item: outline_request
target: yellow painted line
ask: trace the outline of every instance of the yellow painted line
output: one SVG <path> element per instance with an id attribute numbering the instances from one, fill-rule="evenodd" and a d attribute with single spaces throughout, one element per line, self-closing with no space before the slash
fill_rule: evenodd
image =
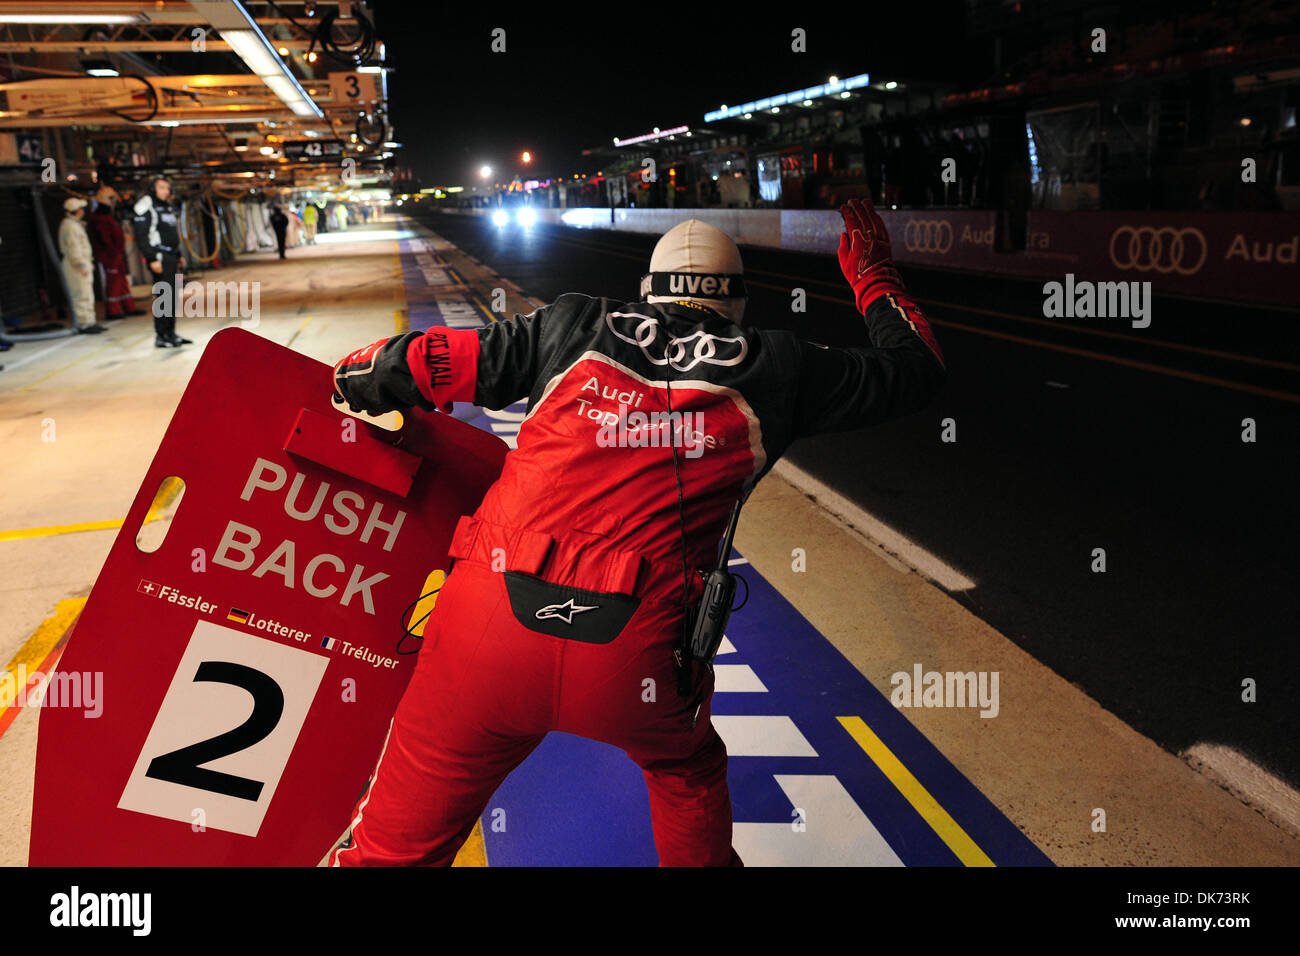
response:
<path id="1" fill-rule="evenodd" d="M 490 308 L 486 299 L 475 285 L 471 284 L 467 278 L 455 267 L 448 264 L 448 269 L 456 276 L 467 295 L 469 303 L 489 322 L 497 322 L 501 320 Z"/>
<path id="2" fill-rule="evenodd" d="M 125 349 L 145 340 L 151 332 L 120 342 L 108 342 L 76 359 L 56 368 L 44 376 L 25 386 L 23 390 L 30 390 L 78 364 L 98 355 L 115 346 Z"/>
<path id="3" fill-rule="evenodd" d="M 35 538 L 90 531 L 116 529 L 122 526 L 124 519 L 107 521 L 87 522 L 66 525 L 37 527 L 4 531 L 0 531 L 0 541 L 6 541 Z"/>
<path id="4" fill-rule="evenodd" d="M 394 309 L 394 325 L 395 333 L 400 335 L 409 330 L 409 321 L 407 307 L 399 307 Z"/>
<path id="5" fill-rule="evenodd" d="M 296 339 L 307 326 L 314 319 L 315 315 L 308 315 L 300 325 L 297 330 L 293 333 L 285 344 L 287 347 L 291 347 Z"/>
<path id="6" fill-rule="evenodd" d="M 488 863 L 481 819 L 475 823 L 474 828 L 452 863 L 452 867 L 488 867 Z"/>
<path id="7" fill-rule="evenodd" d="M 58 601 L 54 614 L 42 622 L 6 666 L 7 672 L 16 673 L 20 667 L 29 676 L 37 670 L 60 641 L 87 601 L 86 596 Z M 12 709 L 13 703 L 0 700 L 0 723 L 4 720 L 6 714 Z"/>
<path id="8" fill-rule="evenodd" d="M 111 520 L 0 531 L 0 541 L 28 539 L 91 531 L 117 529 L 124 524 L 125 519 Z M 178 479 L 169 478 L 164 480 L 159 492 L 146 515 L 144 524 L 158 520 L 183 486 Z"/>
<path id="9" fill-rule="evenodd" d="M 921 784 L 859 716 L 837 718 L 853 738 L 965 866 L 995 866 L 993 862 Z"/>

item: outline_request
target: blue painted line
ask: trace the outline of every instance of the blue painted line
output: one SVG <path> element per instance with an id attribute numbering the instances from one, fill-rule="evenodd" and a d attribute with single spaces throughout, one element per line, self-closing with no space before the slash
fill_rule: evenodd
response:
<path id="1" fill-rule="evenodd" d="M 728 779 L 736 823 L 792 823 L 793 806 L 774 778 L 779 774 L 834 775 L 900 860 L 908 866 L 955 866 L 961 862 L 847 732 L 837 717 L 860 716 L 995 865 L 1052 865 L 1050 860 L 920 733 L 889 701 L 752 566 L 739 567 L 752 590 L 746 607 L 732 617 L 728 635 L 737 650 L 718 659 L 718 664 L 748 664 L 767 688 L 767 692 L 714 692 L 713 715 L 787 715 L 816 752 L 816 757 L 731 756 Z M 656 864 L 647 791 L 641 771 L 619 748 L 559 732 L 551 734 L 494 794 L 482 819 L 489 862 L 505 866 L 643 866 Z M 402 240 L 402 267 L 413 330 L 443 323 L 431 288 L 415 263 L 409 240 Z M 517 423 L 502 423 L 475 406 L 457 404 L 455 416 L 505 437 L 517 431 Z M 972 707 L 959 713 L 965 719 L 981 719 Z M 507 411 L 523 412 L 521 402 Z"/>

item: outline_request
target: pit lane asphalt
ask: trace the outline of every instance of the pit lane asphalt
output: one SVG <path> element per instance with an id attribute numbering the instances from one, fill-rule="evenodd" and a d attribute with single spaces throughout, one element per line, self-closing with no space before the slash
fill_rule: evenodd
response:
<path id="1" fill-rule="evenodd" d="M 1296 537 L 1300 524 L 1300 342 L 1296 312 L 1156 297 L 1150 329 L 1133 329 L 1122 319 L 1043 320 L 1041 283 L 904 267 L 906 283 L 934 320 L 951 375 L 944 393 L 927 411 L 873 429 L 802 439 L 786 455 L 792 462 L 973 579 L 977 586 L 954 597 L 1126 722 L 1176 754 L 1198 742 L 1229 745 L 1294 786 L 1300 785 L 1300 751 L 1293 744 L 1300 706 Z M 406 211 L 542 301 L 570 291 L 632 299 L 654 244 L 651 236 L 546 226 L 497 228 L 482 218 L 434 214 L 407 204 Z M 751 291 L 746 320 L 755 326 L 792 328 L 814 341 L 837 345 L 867 343 L 834 258 L 747 247 L 742 250 Z M 791 288 L 807 289 L 807 313 L 791 312 Z M 1241 442 L 1243 418 L 1257 421 L 1257 442 Z M 957 442 L 941 442 L 941 420 L 955 420 Z M 1093 548 L 1105 548 L 1107 571 L 1092 573 Z M 1242 702 L 1242 683 L 1249 678 L 1257 684 L 1257 702 Z"/>

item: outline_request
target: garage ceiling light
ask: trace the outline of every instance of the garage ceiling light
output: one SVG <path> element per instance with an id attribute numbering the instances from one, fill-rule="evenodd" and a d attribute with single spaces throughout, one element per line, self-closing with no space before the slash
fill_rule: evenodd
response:
<path id="1" fill-rule="evenodd" d="M 255 21 L 237 0 L 191 0 L 191 6 L 219 32 L 221 37 L 255 74 L 297 115 L 324 118 L 323 112 L 302 87 L 279 56 Z"/>
<path id="2" fill-rule="evenodd" d="M 141 13 L 118 14 L 102 13 L 70 13 L 43 14 L 29 13 L 0 13 L 0 23 L 29 24 L 128 24 L 149 22 L 147 16 Z"/>

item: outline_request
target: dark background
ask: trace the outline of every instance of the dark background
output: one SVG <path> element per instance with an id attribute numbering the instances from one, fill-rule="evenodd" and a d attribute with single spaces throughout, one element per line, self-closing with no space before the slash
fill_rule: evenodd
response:
<path id="1" fill-rule="evenodd" d="M 473 183 L 482 162 L 510 171 L 525 148 L 536 157 L 531 167 L 542 177 L 596 171 L 581 150 L 649 132 L 654 126 L 701 125 L 706 111 L 825 82 L 830 75 L 939 79 L 980 78 L 990 64 L 987 40 L 965 41 L 965 6 L 946 2 L 851 5 L 835 16 L 823 11 L 811 17 L 793 7 L 776 16 L 759 6 L 738 5 L 730 15 L 701 15 L 687 5 L 646 6 L 647 16 L 635 18 L 597 7 L 555 7 L 554 15 L 522 17 L 495 12 L 478 16 L 414 16 L 409 4 L 377 3 L 376 24 L 394 71 L 389 79 L 390 106 L 398 140 L 405 145 L 399 161 L 427 185 Z M 506 53 L 491 53 L 491 33 L 496 26 L 506 30 Z M 791 30 L 806 29 L 806 53 L 791 52 Z"/>

